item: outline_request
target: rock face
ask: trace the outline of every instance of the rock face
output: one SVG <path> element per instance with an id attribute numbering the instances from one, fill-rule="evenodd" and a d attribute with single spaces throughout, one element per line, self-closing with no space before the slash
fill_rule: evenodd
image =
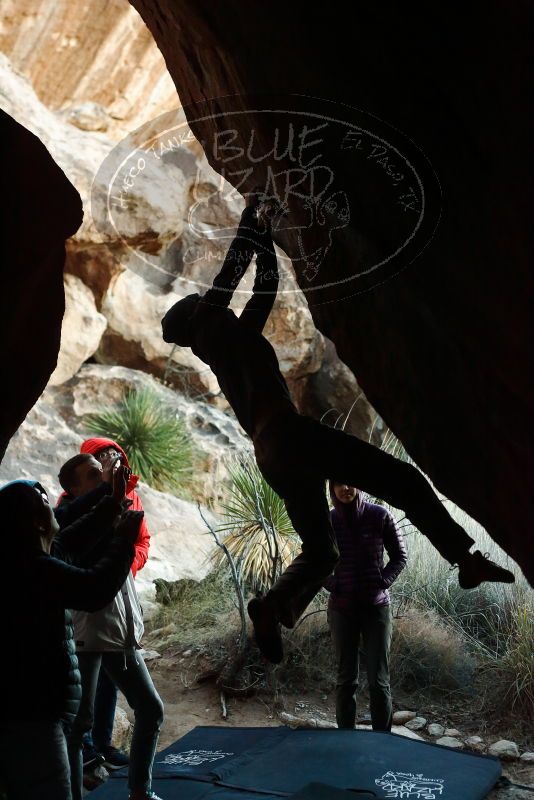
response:
<path id="1" fill-rule="evenodd" d="M 148 118 L 175 107 L 178 101 L 163 59 L 153 39 L 135 10 L 119 0 L 92 0 L 80 7 L 67 0 L 51 3 L 41 0 L 24 0 L 14 3 L 9 0 L 1 0 L 0 7 L 2 22 L 0 49 L 31 82 L 42 102 L 54 110 L 73 106 L 78 119 L 88 119 L 88 104 L 98 104 L 107 110 L 108 125 L 83 129 L 104 130 L 113 135 L 122 135 Z"/>
<path id="2" fill-rule="evenodd" d="M 43 140 L 79 190 L 88 213 L 80 230 L 68 243 L 66 270 L 67 306 L 59 365 L 51 381 L 56 384 L 68 379 L 88 356 L 106 364 L 119 364 L 162 377 L 191 396 L 205 398 L 221 407 L 227 407 L 214 376 L 188 349 L 173 349 L 161 339 L 160 319 L 169 307 L 186 293 L 208 287 L 234 234 L 243 202 L 228 183 L 221 183 L 190 133 L 183 112 L 164 116 L 167 121 L 184 126 L 178 145 L 154 147 L 142 173 L 129 190 L 127 210 L 119 208 L 112 224 L 103 227 L 103 214 L 116 189 L 109 185 L 118 164 L 150 134 L 151 124 L 132 134 L 115 151 L 107 133 L 103 133 L 106 110 L 95 102 L 71 107 L 58 115 L 43 105 L 25 79 L 11 67 L 5 56 L 0 56 L 4 105 Z M 280 251 L 283 284 L 265 333 L 279 354 L 281 366 L 297 404 L 315 416 L 313 379 L 325 366 L 325 341 L 314 325 L 306 302 L 297 286 L 287 259 Z M 331 345 L 326 368 L 334 377 L 334 388 L 327 391 L 320 381 L 316 382 L 325 399 L 315 404 L 321 411 L 327 402 L 348 410 L 357 394 L 359 414 L 351 430 L 367 437 L 374 415 L 348 369 L 340 363 Z M 238 312 L 249 298 L 253 277 L 250 269 L 236 295 L 234 306 Z"/>
<path id="3" fill-rule="evenodd" d="M 323 356 L 319 369 L 311 374 L 306 382 L 303 382 L 301 392 L 297 395 L 299 407 L 302 412 L 331 425 L 342 428 L 347 431 L 379 445 L 384 432 L 383 422 L 367 401 L 352 372 L 338 357 L 332 342 L 325 338 Z"/>
<path id="4" fill-rule="evenodd" d="M 78 278 L 73 275 L 67 274 L 64 281 L 65 293 L 65 313 L 63 318 L 60 349 L 57 366 L 50 378 L 49 384 L 54 385 L 62 383 L 72 377 L 86 360 L 94 354 L 97 349 L 107 325 L 106 317 L 97 311 L 93 295 L 90 289 Z"/>
<path id="5" fill-rule="evenodd" d="M 185 578 L 200 580 L 207 574 L 211 567 L 210 558 L 215 546 L 213 539 L 194 504 L 155 490 L 142 483 L 139 489 L 151 535 L 149 558 L 146 564 L 136 577 L 136 585 L 140 596 L 155 600 L 155 588 L 152 582 L 159 577 L 170 582 Z M 215 527 L 218 523 L 217 518 L 204 508 L 203 513 L 209 523 Z"/>
<path id="6" fill-rule="evenodd" d="M 0 421 L 0 460 L 8 442 L 43 389 L 56 364 L 60 338 L 61 320 L 64 308 L 63 269 L 65 258 L 65 240 L 77 230 L 82 220 L 82 209 L 79 195 L 40 140 L 4 112 L 0 110 L 0 123 L 2 135 L 2 174 L 4 186 L 9 188 L 2 205 L 3 281 L 1 312 L 2 320 L 0 343 L 2 354 L 2 371 L 5 383 Z"/>
<path id="7" fill-rule="evenodd" d="M 172 410 L 184 420 L 192 437 L 195 453 L 195 473 L 198 478 L 198 485 L 192 485 L 191 492 L 193 498 L 218 505 L 224 493 L 233 459 L 251 453 L 251 446 L 248 439 L 242 432 L 235 418 L 206 403 L 194 401 L 164 386 L 143 372 L 116 366 L 110 367 L 95 364 L 83 366 L 73 378 L 61 386 L 48 388 L 39 407 L 45 406 L 58 415 L 63 426 L 58 434 L 62 436 L 66 427 L 77 435 L 76 451 L 82 439 L 90 435 L 84 425 L 85 417 L 121 400 L 128 389 L 149 389 L 154 392 L 164 406 Z M 42 430 L 39 434 L 45 442 L 50 440 L 52 433 Z M 67 440 L 69 451 L 72 455 L 72 434 Z M 5 467 L 13 469 L 13 465 L 7 463 Z M 15 436 L 14 443 L 19 440 Z"/>
<path id="8" fill-rule="evenodd" d="M 482 20 L 473 8 L 457 19 L 432 6 L 410 10 L 396 4 L 384 16 L 381 7 L 356 4 L 354 25 L 346 25 L 336 5 L 317 13 L 301 4 L 276 3 L 262 20 L 260 37 L 256 8 L 237 4 L 132 0 L 159 45 L 197 138 L 202 141 L 212 166 L 236 185 L 270 184 L 289 203 L 292 223 L 276 234 L 276 241 L 292 259 L 318 329 L 332 340 L 369 400 L 438 489 L 476 518 L 534 582 L 533 539 L 524 535 L 524 520 L 532 518 L 534 499 L 529 489 L 532 459 L 531 380 L 527 370 L 532 334 L 529 300 L 532 284 L 527 259 L 534 233 L 527 211 L 531 188 L 523 160 L 528 147 L 526 70 L 520 67 L 529 49 L 525 4 L 515 2 L 489 10 Z M 354 122 L 353 137 L 336 139 L 336 120 Z M 294 122 L 292 148 L 288 147 L 289 119 Z M 418 233 L 404 237 L 411 218 Z M 400 194 L 391 187 L 408 181 Z M 389 145 L 381 151 L 377 136 Z M 383 274 L 374 267 L 388 263 Z"/>
<path id="9" fill-rule="evenodd" d="M 89 410 L 95 410 L 104 397 L 108 402 L 122 393 L 127 386 L 146 386 L 152 381 L 149 376 L 121 368 L 84 367 L 69 383 L 47 389 L 12 439 L 0 468 L 0 483 L 19 477 L 39 480 L 48 491 L 51 502 L 55 502 L 61 491 L 56 476 L 62 463 L 79 451 L 80 445 L 87 433 L 83 428 L 83 415 Z M 159 577 L 173 582 L 184 577 L 200 581 L 210 569 L 210 556 L 215 546 L 195 502 L 178 498 L 155 490 L 141 482 L 138 490 L 142 499 L 151 536 L 149 560 L 136 579 L 137 589 L 145 604 L 156 597 L 152 581 Z M 227 473 L 221 462 L 223 449 L 228 464 L 230 435 L 240 442 L 236 423 L 221 412 L 206 405 L 204 418 L 202 405 L 178 398 L 175 406 L 183 409 L 196 443 L 203 442 L 198 472 L 200 488 L 212 487 L 203 495 L 215 501 Z M 161 386 L 160 391 L 163 403 L 177 397 L 176 393 Z M 203 514 L 211 525 L 216 526 L 218 521 L 208 509 L 203 508 Z"/>

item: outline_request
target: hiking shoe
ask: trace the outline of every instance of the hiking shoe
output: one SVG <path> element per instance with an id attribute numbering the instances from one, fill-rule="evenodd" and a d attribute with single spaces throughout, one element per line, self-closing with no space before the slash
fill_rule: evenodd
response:
<path id="1" fill-rule="evenodd" d="M 115 747 L 110 745 L 103 747 L 100 751 L 104 759 L 104 765 L 107 769 L 112 770 L 120 769 L 129 765 L 129 758 L 127 754 Z"/>
<path id="2" fill-rule="evenodd" d="M 157 795 L 151 791 L 141 790 L 133 790 L 129 795 L 129 800 L 163 800 Z"/>
<path id="3" fill-rule="evenodd" d="M 84 744 L 82 753 L 83 767 L 84 770 L 88 770 L 100 765 L 103 765 L 105 760 L 103 755 L 92 745 L 88 744 Z"/>
<path id="4" fill-rule="evenodd" d="M 281 636 L 280 625 L 268 607 L 264 599 L 260 598 L 254 598 L 249 601 L 247 608 L 248 614 L 253 624 L 255 641 L 263 656 L 272 663 L 277 664 L 283 660 L 283 646 Z"/>
<path id="5" fill-rule="evenodd" d="M 508 570 L 499 566 L 478 550 L 473 553 L 467 553 L 463 560 L 458 562 L 459 568 L 458 578 L 459 584 L 463 589 L 471 589 L 477 587 L 483 582 L 494 582 L 511 583 L 515 582 L 515 576 Z"/>

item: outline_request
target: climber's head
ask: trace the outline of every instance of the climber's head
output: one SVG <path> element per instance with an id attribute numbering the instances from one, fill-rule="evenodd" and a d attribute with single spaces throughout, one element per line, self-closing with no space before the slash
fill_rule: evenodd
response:
<path id="1" fill-rule="evenodd" d="M 191 346 L 192 338 L 191 319 L 200 299 L 198 292 L 185 297 L 173 305 L 166 314 L 162 320 L 162 333 L 164 341 L 186 347 Z"/>

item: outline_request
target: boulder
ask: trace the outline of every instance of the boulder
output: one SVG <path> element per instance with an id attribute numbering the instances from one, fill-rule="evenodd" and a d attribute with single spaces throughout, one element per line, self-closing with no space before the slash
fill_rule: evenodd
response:
<path id="1" fill-rule="evenodd" d="M 80 104 L 69 106 L 61 112 L 61 117 L 68 122 L 81 130 L 107 132 L 113 120 L 101 104 L 89 101 Z"/>
<path id="2" fill-rule="evenodd" d="M 130 389 L 148 389 L 154 392 L 164 406 L 171 409 L 184 420 L 193 440 L 195 459 L 195 473 L 198 479 L 190 490 L 193 498 L 219 506 L 229 481 L 229 470 L 238 458 L 252 454 L 251 442 L 244 434 L 234 417 L 204 402 L 192 399 L 160 383 L 145 373 L 123 367 L 92 364 L 83 366 L 71 380 L 61 386 L 49 388 L 45 394 L 45 399 L 57 409 L 68 426 L 79 434 L 80 441 L 90 435 L 84 424 L 85 415 L 94 413 L 119 402 Z"/>
<path id="3" fill-rule="evenodd" d="M 446 728 L 444 732 L 444 736 L 456 738 L 461 737 L 461 733 L 455 728 Z"/>
<path id="4" fill-rule="evenodd" d="M 527 255 L 534 247 L 528 204 L 531 188 L 524 155 L 530 151 L 528 72 L 521 67 L 530 52 L 529 9 L 525 3 L 495 4 L 482 15 L 472 6 L 457 20 L 444 7 L 392 5 L 385 16 L 381 5 L 356 4 L 354 25 L 334 5 L 324 6 L 320 15 L 304 12 L 301 5 L 276 2 L 262 19 L 262 37 L 257 37 L 257 8 L 231 0 L 226 5 L 167 0 L 131 0 L 151 31 L 165 59 L 195 135 L 203 145 L 212 166 L 237 187 L 250 189 L 260 181 L 287 200 L 290 216 L 275 234 L 276 242 L 292 260 L 317 328 L 334 343 L 341 360 L 352 370 L 366 397 L 439 491 L 481 523 L 534 584 L 534 539 L 524 535 L 524 520 L 534 517 L 534 494 L 529 490 L 533 448 L 531 373 L 523 366 L 531 361 L 532 321 L 532 278 Z"/>
<path id="5" fill-rule="evenodd" d="M 158 491 L 140 482 L 138 489 L 143 505 L 151 536 L 149 558 L 142 570 L 137 573 L 136 586 L 141 599 L 155 600 L 156 593 L 153 581 L 159 578 L 172 582 L 185 578 L 199 581 L 208 573 L 211 567 L 210 559 L 215 547 L 214 541 L 206 527 L 195 504 Z M 215 527 L 219 524 L 217 518 L 206 509 L 201 510 L 210 525 Z"/>
<path id="6" fill-rule="evenodd" d="M 480 736 L 475 736 L 466 737 L 464 741 L 467 748 L 472 751 L 480 753 L 484 752 L 486 748 L 485 744 L 483 740 Z"/>
<path id="7" fill-rule="evenodd" d="M 525 752 L 520 756 L 520 760 L 523 762 L 530 763 L 534 763 L 534 752 Z"/>
<path id="8" fill-rule="evenodd" d="M 459 739 L 455 737 L 449 736 L 444 736 L 437 739 L 435 744 L 455 749 L 464 749 L 464 743 Z"/>
<path id="9" fill-rule="evenodd" d="M 324 336 L 324 347 L 322 360 L 318 369 L 309 375 L 308 379 L 299 386 L 296 392 L 296 400 L 301 412 L 347 431 L 375 444 L 380 445 L 384 431 L 384 424 L 367 400 L 352 372 L 338 357 L 333 343 Z"/>
<path id="10" fill-rule="evenodd" d="M 407 710 L 400 710 L 393 713 L 393 724 L 398 725 L 405 725 L 409 722 L 415 719 L 417 715 L 416 712 Z"/>
<path id="11" fill-rule="evenodd" d="M 146 371 L 161 377 L 165 376 L 175 385 L 192 396 L 218 395 L 219 388 L 214 375 L 188 348 L 176 348 L 164 342 L 161 335 L 161 319 L 169 308 L 181 298 L 175 293 L 165 294 L 151 286 L 141 277 L 129 272 L 122 272 L 113 279 L 102 302 L 102 310 L 108 321 L 108 327 L 96 356 L 99 363 L 123 366 Z"/>
<path id="12" fill-rule="evenodd" d="M 64 282 L 66 306 L 62 324 L 60 349 L 56 368 L 50 378 L 49 385 L 56 385 L 64 382 L 72 377 L 86 360 L 94 354 L 98 347 L 102 336 L 107 326 L 107 321 L 105 316 L 97 311 L 93 294 L 89 288 L 77 277 L 66 273 Z"/>
<path id="13" fill-rule="evenodd" d="M 432 723 L 427 726 L 427 730 L 430 736 L 437 737 L 442 737 L 445 733 L 445 728 L 441 725 L 437 723 Z"/>
<path id="14" fill-rule="evenodd" d="M 183 272 L 188 278 L 174 281 L 172 291 L 164 290 L 131 271 L 126 271 L 112 277 L 103 299 L 101 309 L 108 321 L 108 328 L 96 356 L 100 363 L 121 365 L 150 372 L 169 381 L 192 396 L 206 396 L 218 406 L 228 407 L 214 375 L 188 348 L 174 347 L 164 342 L 161 336 L 161 319 L 169 308 L 186 294 L 195 291 L 203 292 L 210 284 L 215 272 L 213 266 L 206 266 L 195 273 L 195 283 L 191 271 Z M 264 331 L 277 353 L 281 369 L 297 404 L 301 405 L 302 386 L 319 370 L 323 359 L 324 339 L 315 327 L 306 303 L 291 276 L 286 276 L 284 283 L 287 292 L 279 295 Z M 242 283 L 232 308 L 239 314 L 250 296 L 253 277 L 253 264 Z M 221 263 L 225 254 L 221 250 L 217 263 Z M 331 390 L 331 397 L 336 398 L 336 387 Z M 334 352 L 333 363 L 340 364 Z M 369 408 L 364 399 L 363 406 Z"/>
<path id="15" fill-rule="evenodd" d="M 103 229 L 100 222 L 104 208 L 115 203 L 109 192 L 109 173 L 98 169 L 113 149 L 113 142 L 102 133 L 78 129 L 43 105 L 25 78 L 13 69 L 6 57 L 0 54 L 0 69 L 3 108 L 41 139 L 57 163 L 80 192 L 84 209 L 92 211 L 84 216 L 83 222 L 68 248 L 66 269 L 81 278 L 93 290 L 98 302 L 112 277 L 128 267 L 131 259 L 135 269 L 144 273 L 151 281 L 159 278 L 158 262 L 161 255 L 182 235 L 189 202 L 189 192 L 196 179 L 196 171 L 186 175 L 177 162 L 167 162 L 164 175 L 156 159 L 147 159 L 142 173 L 129 189 L 129 199 L 136 212 L 127 214 L 120 201 L 114 226 Z M 116 170 L 118 165 L 114 160 L 112 168 Z M 205 172 L 212 172 L 205 166 Z"/>
<path id="16" fill-rule="evenodd" d="M 132 725 L 129 720 L 126 711 L 117 703 L 113 725 L 112 740 L 112 745 L 120 749 L 128 750 L 132 729 Z"/>
<path id="17" fill-rule="evenodd" d="M 427 724 L 427 720 L 422 717 L 416 716 L 416 717 L 406 722 L 405 725 L 409 730 L 416 731 L 423 730 Z"/>
<path id="18" fill-rule="evenodd" d="M 221 181 L 190 134 L 183 111 L 178 110 L 165 117 L 182 131 L 172 141 L 146 148 L 151 125 L 133 133 L 114 149 L 112 140 L 94 127 L 101 127 L 102 109 L 95 103 L 56 113 L 45 107 L 22 75 L 15 71 L 4 56 L 0 56 L 0 68 L 5 106 L 43 139 L 60 165 L 78 188 L 87 211 L 81 228 L 68 243 L 66 261 L 68 302 L 60 361 L 51 383 L 64 381 L 96 350 L 95 358 L 103 364 L 118 364 L 156 374 L 194 397 L 201 397 L 224 409 L 227 405 L 214 376 L 188 349 L 173 348 L 162 341 L 160 321 L 167 309 L 185 294 L 209 287 L 232 239 L 243 203 L 228 183 Z M 298 407 L 315 415 L 313 378 L 324 363 L 325 339 L 317 330 L 286 255 L 278 251 L 282 274 L 281 289 L 266 329 L 266 336 L 272 341 Z M 336 390 L 329 392 L 327 401 L 337 407 L 352 405 L 356 386 L 331 349 L 327 369 L 331 370 L 342 397 L 336 400 Z M 112 184 L 119 166 L 141 147 L 142 169 L 137 166 L 135 179 L 126 176 L 127 189 Z M 250 296 L 255 265 L 251 266 L 232 304 L 238 313 Z M 358 408 L 370 419 L 374 417 L 363 397 L 357 397 Z M 70 335 L 77 316 L 84 320 L 79 337 Z M 52 300 L 39 312 L 48 314 L 55 305 Z M 367 435 L 370 425 L 358 427 L 359 434 Z M 109 321 L 101 338 L 104 321 L 100 313 Z M 300 401 L 305 391 L 308 405 Z M 92 301 L 84 286 L 94 294 Z M 90 122 L 91 113 L 98 122 Z"/>
<path id="19" fill-rule="evenodd" d="M 0 482 L 6 482 L 18 478 L 39 480 L 48 493 L 50 500 L 54 504 L 61 491 L 57 476 L 60 466 L 69 458 L 78 452 L 82 439 L 65 421 L 53 405 L 46 401 L 46 393 L 38 401 L 28 414 L 25 420 L 11 440 L 0 466 Z"/>
<path id="20" fill-rule="evenodd" d="M 210 558 L 215 546 L 214 541 L 200 515 L 197 504 L 153 489 L 141 482 L 138 486 L 151 536 L 149 559 L 136 578 L 136 586 L 144 606 L 155 600 L 155 589 L 153 582 L 157 577 L 172 582 L 184 578 L 201 580 L 211 568 Z M 49 494 L 53 504 L 61 490 L 57 480 L 57 474 L 62 463 L 79 451 L 83 436 L 68 426 L 64 418 L 50 401 L 54 390 L 47 390 L 12 439 L 0 468 L 0 483 L 17 478 L 31 478 L 40 481 Z M 202 512 L 212 527 L 217 525 L 217 518 L 207 509 L 203 507 Z"/>
<path id="21" fill-rule="evenodd" d="M 65 259 L 65 240 L 76 232 L 82 221 L 82 210 L 80 196 L 39 138 L 10 116 L 8 112 L 18 119 L 19 115 L 5 96 L 9 91 L 9 84 L 4 86 L 3 73 L 4 57 L 0 54 L 0 65 L 3 109 L 0 113 L 0 125 L 2 136 L 2 177 L 6 195 L 6 207 L 1 220 L 4 270 L 3 274 L 0 342 L 2 354 L 2 368 L 5 384 L 0 425 L 0 460 L 4 454 L 7 443 L 43 390 L 56 365 L 64 306 L 63 271 Z"/>
<path id="22" fill-rule="evenodd" d="M 510 740 L 505 740 L 503 739 L 493 743 L 488 747 L 488 754 L 494 756 L 502 760 L 507 760 L 512 761 L 518 759 L 520 755 L 518 747 L 516 743 Z"/>

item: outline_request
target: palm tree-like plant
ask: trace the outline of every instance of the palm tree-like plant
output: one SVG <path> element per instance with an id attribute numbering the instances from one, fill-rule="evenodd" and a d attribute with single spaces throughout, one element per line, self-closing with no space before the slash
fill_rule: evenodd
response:
<path id="1" fill-rule="evenodd" d="M 231 484 L 228 500 L 223 505 L 225 520 L 217 529 L 225 534 L 223 541 L 236 563 L 241 583 L 254 591 L 266 591 L 271 587 L 280 573 L 296 555 L 300 545 L 290 521 L 283 501 L 264 479 L 253 460 L 242 460 L 230 470 Z M 214 555 L 217 564 L 222 563 L 223 557 L 220 552 Z"/>
<path id="2" fill-rule="evenodd" d="M 85 420 L 86 427 L 91 431 L 117 441 L 125 450 L 132 470 L 151 486 L 160 490 L 178 491 L 183 489 L 191 479 L 193 453 L 192 442 L 183 420 L 177 418 L 173 410 L 162 405 L 156 393 L 149 389 L 128 391 L 119 404 L 90 415 Z"/>

